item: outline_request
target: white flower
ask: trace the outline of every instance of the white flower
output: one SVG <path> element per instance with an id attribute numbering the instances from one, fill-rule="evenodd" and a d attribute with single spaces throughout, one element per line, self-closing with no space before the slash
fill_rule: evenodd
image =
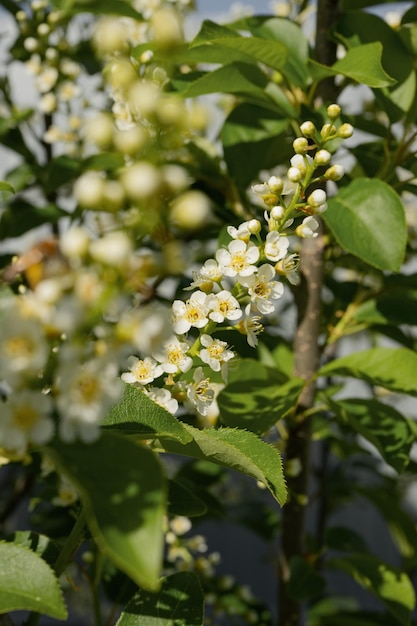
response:
<path id="1" fill-rule="evenodd" d="M 25 390 L 12 393 L 2 405 L 1 410 L 2 414 L 0 424 L 0 447 L 22 454 L 26 452 L 27 447 L 30 443 L 38 445 L 46 443 L 52 438 L 54 431 L 54 424 L 50 416 L 52 409 L 52 399 L 39 391 Z"/>
<path id="2" fill-rule="evenodd" d="M 33 318 L 26 319 L 20 316 L 14 306 L 10 306 L 1 316 L 0 331 L 0 378 L 5 380 L 12 385 L 20 382 L 21 378 L 40 375 L 48 359 L 49 349 L 41 325 Z"/>
<path id="3" fill-rule="evenodd" d="M 311 193 L 307 199 L 307 202 L 311 208 L 313 208 L 315 213 L 320 213 L 324 212 L 327 208 L 326 199 L 327 199 L 326 192 L 321 189 L 316 189 Z"/>
<path id="4" fill-rule="evenodd" d="M 296 286 L 300 284 L 300 277 L 298 272 L 300 263 L 299 255 L 296 252 L 285 257 L 279 261 L 277 263 L 275 266 L 276 272 L 286 277 L 291 284 Z"/>
<path id="5" fill-rule="evenodd" d="M 238 324 L 237 329 L 242 333 L 247 335 L 247 340 L 249 345 L 254 348 L 258 345 L 258 340 L 257 335 L 263 331 L 263 326 L 260 321 L 261 317 L 258 315 L 251 315 L 251 306 L 249 303 L 245 309 L 246 317 Z"/>
<path id="6" fill-rule="evenodd" d="M 287 237 L 280 235 L 277 231 L 273 231 L 268 233 L 266 237 L 265 250 L 265 255 L 267 259 L 271 261 L 276 262 L 285 257 L 289 246 L 289 241 Z"/>
<path id="7" fill-rule="evenodd" d="M 259 269 L 257 274 L 247 277 L 241 279 L 242 284 L 246 286 L 251 297 L 251 302 L 261 314 L 268 314 L 274 311 L 274 305 L 271 301 L 279 298 L 283 295 L 284 289 L 283 285 L 277 281 L 273 280 L 275 276 L 275 270 L 270 264 L 264 264 Z"/>
<path id="8" fill-rule="evenodd" d="M 227 343 L 218 339 L 213 338 L 209 335 L 203 334 L 200 339 L 203 349 L 200 350 L 199 355 L 200 359 L 209 366 L 212 370 L 217 372 L 221 370 L 225 378 L 226 372 L 224 366 L 228 361 L 234 357 L 234 352 L 228 348 Z"/>
<path id="9" fill-rule="evenodd" d="M 120 399 L 123 388 L 118 375 L 118 370 L 115 364 L 106 359 L 96 358 L 83 362 L 82 354 L 70 351 L 63 350 L 61 356 L 61 364 L 58 369 L 54 388 L 57 394 L 57 405 L 61 415 L 59 430 L 60 437 L 65 441 L 72 442 L 79 436 L 84 442 L 88 443 L 97 439 L 99 435 L 99 424 L 110 409 Z"/>
<path id="10" fill-rule="evenodd" d="M 39 92 L 45 93 L 51 90 L 55 85 L 58 79 L 58 70 L 54 67 L 46 67 L 37 77 L 35 81 L 36 86 Z"/>
<path id="11" fill-rule="evenodd" d="M 318 221 L 314 217 L 310 216 L 305 218 L 301 224 L 297 227 L 296 232 L 297 236 L 304 238 L 313 238 L 318 236 L 318 232 L 314 232 L 318 229 L 319 225 Z"/>
<path id="12" fill-rule="evenodd" d="M 179 341 L 177 337 L 173 336 L 163 345 L 164 351 L 153 355 L 156 360 L 160 362 L 164 372 L 169 373 L 177 373 L 178 371 L 187 372 L 192 366 L 193 361 L 191 357 L 187 356 L 187 353 L 190 347 L 188 343 Z"/>
<path id="13" fill-rule="evenodd" d="M 216 253 L 216 259 L 222 268 L 224 275 L 233 277 L 236 276 L 248 276 L 252 274 L 256 271 L 256 266 L 252 264 L 257 262 L 259 258 L 259 251 L 258 247 L 250 243 L 247 244 L 239 238 L 230 242 L 227 249 L 219 249 Z"/>
<path id="14" fill-rule="evenodd" d="M 217 323 L 223 323 L 225 319 L 232 321 L 239 319 L 242 315 L 240 305 L 236 298 L 227 290 L 223 290 L 216 294 L 211 294 L 208 299 L 208 304 L 210 311 L 208 317 L 213 321 Z"/>
<path id="15" fill-rule="evenodd" d="M 171 316 L 170 309 L 158 303 L 151 303 L 135 309 L 128 309 L 122 313 L 116 327 L 116 333 L 118 338 L 124 342 L 128 343 L 132 343 L 139 353 L 149 355 L 162 350 L 163 343 L 169 339 L 172 334 Z"/>
<path id="16" fill-rule="evenodd" d="M 154 381 L 157 377 L 161 376 L 164 370 L 155 360 L 150 357 L 146 357 L 142 360 L 136 357 L 132 356 L 129 359 L 129 372 L 122 373 L 121 378 L 124 382 L 132 384 L 138 384 L 145 385 Z"/>
<path id="17" fill-rule="evenodd" d="M 168 411 L 174 415 L 178 409 L 178 401 L 174 398 L 172 398 L 170 391 L 163 388 L 159 388 L 153 387 L 148 390 L 143 390 L 146 394 L 151 399 L 157 404 Z"/>
<path id="18" fill-rule="evenodd" d="M 59 475 L 58 495 L 52 498 L 52 503 L 56 506 L 68 507 L 75 503 L 79 498 L 78 492 L 75 487 L 71 482 L 66 476 Z"/>
<path id="19" fill-rule="evenodd" d="M 213 287 L 213 283 L 219 283 L 223 276 L 222 272 L 217 262 L 213 259 L 208 259 L 205 263 L 203 267 L 201 267 L 199 271 L 193 271 L 193 276 L 194 280 L 191 282 L 189 287 L 184 289 L 187 290 L 198 288 L 205 292 L 211 291 Z"/>
<path id="20" fill-rule="evenodd" d="M 194 373 L 194 383 L 190 385 L 187 390 L 187 397 L 196 408 L 199 413 L 204 416 L 207 415 L 210 406 L 214 400 L 215 396 L 215 389 L 211 383 L 209 378 L 205 378 L 202 367 L 198 367 Z"/>
<path id="21" fill-rule="evenodd" d="M 252 220 L 241 223 L 238 228 L 232 226 L 228 226 L 227 229 L 228 234 L 234 239 L 240 239 L 246 242 L 248 242 L 252 233 L 253 234 L 260 232 L 261 228 L 260 220 L 252 219 Z"/>
<path id="22" fill-rule="evenodd" d="M 208 323 L 208 316 L 207 295 L 201 291 L 197 290 L 191 295 L 190 299 L 185 302 L 178 300 L 174 301 L 172 308 L 173 312 L 173 328 L 176 333 L 181 334 L 188 332 L 191 327 L 202 328 Z"/>

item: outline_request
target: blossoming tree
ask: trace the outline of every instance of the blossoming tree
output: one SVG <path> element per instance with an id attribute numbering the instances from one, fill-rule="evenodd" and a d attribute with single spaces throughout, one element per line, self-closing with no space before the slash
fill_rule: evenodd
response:
<path id="1" fill-rule="evenodd" d="M 415 438 L 417 362 L 415 336 L 417 282 L 415 273 L 416 7 L 395 15 L 370 11 L 373 0 L 324 0 L 275 3 L 270 15 L 242 15 L 221 24 L 205 20 L 194 37 L 184 35 L 193 6 L 188 0 L 34 0 L 30 2 L 0 1 L 13 34 L 1 83 L 0 136 L 4 159 L 0 223 L 2 283 L 0 293 L 0 436 L 2 493 L 0 497 L 0 623 L 33 626 L 46 617 L 66 621 L 84 588 L 92 592 L 87 621 L 98 626 L 245 624 L 299 626 L 411 624 L 415 601 L 411 575 L 417 565 L 417 529 L 404 503 L 416 475 L 411 451 Z M 219 557 L 194 530 L 200 521 L 221 516 L 253 528 L 269 543 L 277 574 L 277 604 L 269 607 L 238 582 L 216 575 Z M 395 553 L 395 564 L 374 551 L 356 527 L 339 521 L 347 503 L 365 502 L 380 516 Z M 335 570 L 376 597 L 375 604 L 365 606 L 332 584 Z M 236 471 L 251 477 L 254 489 L 235 490 Z M 30 107 L 19 105 L 26 81 L 34 92 Z M 208 94 L 220 94 L 214 119 L 214 106 Z"/>

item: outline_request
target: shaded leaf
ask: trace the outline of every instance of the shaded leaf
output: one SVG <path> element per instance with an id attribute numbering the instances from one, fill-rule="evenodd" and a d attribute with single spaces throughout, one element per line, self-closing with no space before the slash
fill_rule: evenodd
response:
<path id="1" fill-rule="evenodd" d="M 378 385 L 388 389 L 413 396 L 417 396 L 417 353 L 404 348 L 385 348 L 379 347 L 357 352 L 335 360 L 323 366 L 318 372 L 318 376 L 350 376 L 364 380 L 373 385 Z"/>
<path id="2" fill-rule="evenodd" d="M 47 449 L 58 468 L 71 479 L 80 491 L 87 515 L 87 521 L 95 540 L 102 550 L 121 570 L 127 574 L 139 585 L 151 590 L 158 589 L 162 561 L 163 539 L 163 519 L 165 512 L 165 485 L 161 466 L 156 456 L 147 448 L 112 432 L 104 432 L 98 440 L 90 444 L 77 443 L 69 444 L 56 441 L 49 445 Z"/>
<path id="3" fill-rule="evenodd" d="M 276 370 L 264 366 L 258 362 L 250 359 L 240 361 L 236 371 L 231 372 L 229 382 L 219 395 L 217 400 L 219 405 L 221 422 L 227 426 L 232 427 L 245 428 L 258 434 L 263 434 L 268 430 L 279 420 L 289 415 L 295 408 L 299 395 L 305 384 L 302 379 L 294 378 L 289 381 L 282 382 L 282 375 Z"/>
<path id="4" fill-rule="evenodd" d="M 15 190 L 13 186 L 9 183 L 4 181 L 0 181 L 0 192 L 8 192 L 12 194 L 16 193 L 15 192 Z"/>
<path id="5" fill-rule="evenodd" d="M 302 557 L 296 556 L 291 559 L 290 566 L 290 579 L 287 588 L 288 593 L 291 598 L 300 602 L 310 601 L 323 594 L 326 587 L 326 579 L 319 573 Z"/>
<path id="6" fill-rule="evenodd" d="M 409 626 L 411 614 L 415 605 L 415 594 L 409 578 L 404 572 L 385 563 L 370 555 L 350 554 L 348 558 L 333 559 L 328 562 L 328 566 L 341 570 L 349 575 L 365 589 L 370 592 L 380 600 L 395 619 L 405 626 Z"/>
<path id="7" fill-rule="evenodd" d="M 203 593 L 196 575 L 191 572 L 179 572 L 163 579 L 160 590 L 155 593 L 139 590 L 130 601 L 122 613 L 116 625 L 117 626 L 202 626 L 204 617 L 203 610 Z"/>
<path id="8" fill-rule="evenodd" d="M 399 473 L 404 471 L 410 459 L 410 450 L 414 440 L 414 436 L 405 417 L 393 407 L 374 400 L 360 399 L 350 399 L 346 400 L 330 401 L 331 407 L 341 419 L 345 421 L 359 434 L 365 438 L 376 447 L 383 459 Z"/>

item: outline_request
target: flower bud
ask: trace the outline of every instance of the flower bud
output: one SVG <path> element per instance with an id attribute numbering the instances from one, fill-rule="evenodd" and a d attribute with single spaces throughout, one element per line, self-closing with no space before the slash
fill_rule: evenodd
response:
<path id="1" fill-rule="evenodd" d="M 98 54 L 103 55 L 110 54 L 121 50 L 125 47 L 126 39 L 126 31 L 123 23 L 113 17 L 107 17 L 101 19 L 98 23 L 93 36 L 93 44 Z"/>
<path id="2" fill-rule="evenodd" d="M 98 148 L 103 149 L 107 148 L 112 142 L 114 128 L 112 118 L 107 113 L 100 113 L 86 122 L 84 129 L 86 139 L 97 146 Z"/>
<path id="3" fill-rule="evenodd" d="M 283 182 L 281 178 L 275 176 L 271 176 L 268 180 L 267 184 L 271 193 L 278 195 L 282 194 L 283 188 Z"/>
<path id="4" fill-rule="evenodd" d="M 290 181 L 294 183 L 298 183 L 302 181 L 304 177 L 304 173 L 297 167 L 290 167 L 287 173 L 287 176 Z"/>
<path id="5" fill-rule="evenodd" d="M 133 126 L 127 130 L 117 130 L 114 135 L 113 142 L 116 149 L 129 156 L 133 156 L 142 150 L 146 144 L 148 137 L 146 131 L 140 126 Z"/>
<path id="6" fill-rule="evenodd" d="M 80 205 L 87 209 L 98 210 L 101 208 L 104 181 L 101 175 L 97 172 L 90 171 L 82 175 L 76 182 L 74 186 L 74 195 Z"/>
<path id="7" fill-rule="evenodd" d="M 131 63 L 125 59 L 118 59 L 106 65 L 104 72 L 105 77 L 108 83 L 115 89 L 126 89 L 136 80 L 137 74 Z"/>
<path id="8" fill-rule="evenodd" d="M 293 146 L 294 150 L 297 154 L 305 154 L 308 150 L 309 147 L 307 139 L 304 137 L 298 137 L 300 138 L 296 138 L 293 142 Z"/>
<path id="9" fill-rule="evenodd" d="M 185 230 L 195 230 L 206 225 L 210 212 L 210 202 L 207 196 L 201 192 L 196 190 L 190 190 L 177 197 L 172 204 L 170 217 L 174 224 Z"/>
<path id="10" fill-rule="evenodd" d="M 323 138 L 327 138 L 332 135 L 336 135 L 336 127 L 332 124 L 324 124 L 320 132 L 320 133 Z"/>
<path id="11" fill-rule="evenodd" d="M 316 131 L 316 128 L 313 122 L 309 121 L 305 121 L 300 127 L 301 133 L 306 137 L 313 137 Z"/>
<path id="12" fill-rule="evenodd" d="M 315 208 L 316 208 L 326 203 L 327 196 L 325 191 L 321 189 L 315 189 L 309 196 L 307 200 L 307 203 L 311 206 Z"/>
<path id="13" fill-rule="evenodd" d="M 156 42 L 163 47 L 169 47 L 181 42 L 183 39 L 182 25 L 178 13 L 168 7 L 162 7 L 154 12 L 151 18 L 151 24 Z"/>
<path id="14" fill-rule="evenodd" d="M 260 232 L 262 227 L 260 221 L 256 219 L 253 219 L 248 222 L 248 231 L 252 234 L 256 234 Z"/>
<path id="15" fill-rule="evenodd" d="M 327 180 L 336 181 L 340 180 L 344 175 L 344 168 L 341 164 L 336 164 L 327 169 L 324 175 Z"/>
<path id="16" fill-rule="evenodd" d="M 284 215 L 285 211 L 283 207 L 278 205 L 273 207 L 272 208 L 270 214 L 273 219 L 276 220 L 280 220 Z"/>
<path id="17" fill-rule="evenodd" d="M 337 119 L 340 115 L 341 111 L 341 107 L 337 104 L 332 104 L 327 107 L 327 114 L 330 119 L 333 120 Z"/>
<path id="18" fill-rule="evenodd" d="M 148 117 L 156 113 L 158 102 L 161 96 L 161 92 L 160 88 L 156 83 L 149 81 L 136 81 L 129 90 L 128 99 L 129 106 L 131 107 L 132 111 L 142 116 Z"/>
<path id="19" fill-rule="evenodd" d="M 89 235 L 85 228 L 81 227 L 73 227 L 63 233 L 60 239 L 60 247 L 63 254 L 67 257 L 76 259 L 83 256 L 87 253 L 89 244 Z"/>
<path id="20" fill-rule="evenodd" d="M 329 151 L 322 149 L 317 152 L 314 158 L 315 165 L 322 166 L 328 165 L 331 159 L 331 154 Z"/>
<path id="21" fill-rule="evenodd" d="M 344 139 L 350 138 L 353 134 L 353 127 L 350 123 L 345 123 L 340 126 L 338 130 L 338 136 Z"/>
<path id="22" fill-rule="evenodd" d="M 132 243 L 128 235 L 122 231 L 116 231 L 105 235 L 101 238 L 91 241 L 89 249 L 90 255 L 94 260 L 107 265 L 116 266 L 120 266 L 126 263 L 132 255 L 133 249 Z"/>
<path id="23" fill-rule="evenodd" d="M 138 162 L 126 168 L 121 175 L 120 181 L 130 199 L 134 201 L 143 200 L 150 197 L 157 192 L 160 186 L 161 178 L 159 170 L 151 164 L 143 160 L 142 162 Z"/>
<path id="24" fill-rule="evenodd" d="M 118 181 L 114 180 L 109 180 L 104 182 L 103 189 L 103 209 L 110 212 L 116 212 L 123 208 L 125 199 L 125 195 L 123 187 Z"/>

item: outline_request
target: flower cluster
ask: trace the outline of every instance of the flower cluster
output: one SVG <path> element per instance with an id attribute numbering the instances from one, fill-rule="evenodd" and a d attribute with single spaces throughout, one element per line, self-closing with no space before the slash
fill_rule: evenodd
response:
<path id="1" fill-rule="evenodd" d="M 319 224 L 317 216 L 327 209 L 326 191 L 316 186 L 329 180 L 337 180 L 344 174 L 341 165 L 330 165 L 331 155 L 323 146 L 333 138 L 351 136 L 351 126 L 343 123 L 337 130 L 334 122 L 340 115 L 339 105 L 331 105 L 327 111 L 329 120 L 319 132 L 310 121 L 301 125 L 301 135 L 293 143 L 295 154 L 292 158 L 285 180 L 273 175 L 264 183 L 253 186 L 253 190 L 265 203 L 264 223 L 255 218 L 227 228 L 229 242 L 221 246 L 209 260 L 195 273 L 190 288 L 193 293 L 185 300 L 174 300 L 172 307 L 172 325 L 174 334 L 164 345 L 164 351 L 142 359 L 132 357 L 130 370 L 122 375 L 122 379 L 153 394 L 156 401 L 173 413 L 177 411 L 179 399 L 192 407 L 204 424 L 210 423 L 206 417 L 216 415 L 215 399 L 219 391 L 227 382 L 228 368 L 238 354 L 217 335 L 219 331 L 234 330 L 246 335 L 249 346 L 256 347 L 258 336 L 263 330 L 262 317 L 274 312 L 278 301 L 284 293 L 283 277 L 295 285 L 299 283 L 297 253 L 290 251 L 290 243 L 297 238 L 317 237 Z M 166 393 L 157 396 L 153 388 L 149 389 L 146 385 L 155 384 L 156 379 Z M 324 166 L 326 170 L 321 175 L 316 171 Z"/>

